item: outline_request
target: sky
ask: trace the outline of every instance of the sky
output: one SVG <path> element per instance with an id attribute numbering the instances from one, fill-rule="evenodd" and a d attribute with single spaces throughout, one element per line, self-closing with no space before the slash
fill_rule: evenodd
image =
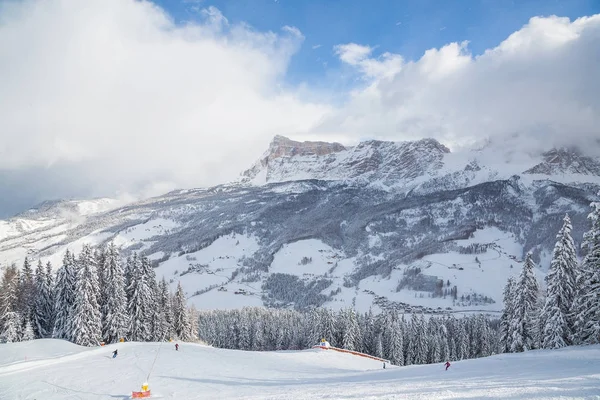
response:
<path id="1" fill-rule="evenodd" d="M 299 140 L 337 141 L 350 145 L 366 139 L 405 141 L 432 136 L 456 151 L 485 143 L 509 143 L 529 151 L 542 151 L 553 145 L 577 144 L 584 147 L 599 138 L 600 117 L 600 0 L 495 1 L 491 0 L 434 1 L 280 0 L 158 0 L 154 2 L 129 0 L 0 0 L 0 216 L 9 216 L 46 199 L 98 197 L 142 198 L 179 188 L 208 186 L 230 181 L 257 160 L 277 133 Z"/>

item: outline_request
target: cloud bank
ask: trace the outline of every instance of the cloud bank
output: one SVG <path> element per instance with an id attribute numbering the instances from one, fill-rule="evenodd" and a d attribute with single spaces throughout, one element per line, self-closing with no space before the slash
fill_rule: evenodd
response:
<path id="1" fill-rule="evenodd" d="M 384 139 L 434 137 L 453 147 L 469 146 L 484 140 L 506 144 L 506 139 L 517 140 L 514 144 L 534 150 L 556 145 L 578 144 L 582 146 L 600 139 L 600 15 L 578 19 L 572 22 L 568 18 L 548 17 L 536 17 L 497 46 L 478 56 L 470 54 L 467 43 L 451 43 L 439 49 L 430 49 L 417 61 L 404 60 L 400 55 L 385 53 L 379 57 L 372 57 L 373 48 L 353 43 L 337 46 L 336 51 L 341 61 L 353 67 L 367 83 L 359 90 L 355 90 L 346 106 L 331 113 L 315 132 L 335 132 L 350 136 L 368 135 Z"/>
<path id="2" fill-rule="evenodd" d="M 4 3 L 0 6 L 0 141 L 0 172 L 39 169 L 44 174 L 54 171 L 64 177 L 62 185 L 80 192 L 82 176 L 89 177 L 88 191 L 99 195 L 121 190 L 156 194 L 167 188 L 217 184 L 236 176 L 242 165 L 251 165 L 276 133 L 289 134 L 305 130 L 329 109 L 325 106 L 300 101 L 293 90 L 286 90 L 282 84 L 290 58 L 302 43 L 302 34 L 295 27 L 283 27 L 280 32 L 257 32 L 246 26 L 231 25 L 216 8 L 203 9 L 200 23 L 176 25 L 164 11 L 151 3 L 128 0 L 50 0 Z M 56 189 L 60 196 L 70 191 Z"/>
<path id="3" fill-rule="evenodd" d="M 529 23 L 497 46 L 476 57 L 469 53 L 468 43 L 451 43 L 441 48 L 428 50 L 418 61 L 405 60 L 400 54 L 385 53 L 376 56 L 376 44 L 341 44 L 330 50 L 360 79 L 343 104 L 329 104 L 316 89 L 290 87 L 284 78 L 291 58 L 303 44 L 304 36 L 296 27 L 284 26 L 277 32 L 259 32 L 246 25 L 232 25 L 218 9 L 211 7 L 199 9 L 200 21 L 176 24 L 163 10 L 150 2 L 129 0 L 30 0 L 0 3 L 0 188 L 4 195 L 4 214 L 19 204 L 50 198 L 77 196 L 115 196 L 122 192 L 144 196 L 157 194 L 176 187 L 208 186 L 230 180 L 258 158 L 276 133 L 299 139 L 335 140 L 350 144 L 364 137 L 394 140 L 434 137 L 455 149 L 487 139 L 505 144 L 507 138 L 519 137 L 519 144 L 534 149 L 554 143 L 590 142 L 600 136 L 600 15 L 570 21 L 559 17 L 532 18 Z"/>

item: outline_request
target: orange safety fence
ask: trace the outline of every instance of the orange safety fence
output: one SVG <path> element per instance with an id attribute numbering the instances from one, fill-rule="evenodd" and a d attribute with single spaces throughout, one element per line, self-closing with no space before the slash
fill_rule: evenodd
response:
<path id="1" fill-rule="evenodd" d="M 316 345 L 312 348 L 317 348 L 325 350 L 332 350 L 344 353 L 347 353 L 379 361 L 386 363 L 391 363 L 387 360 L 377 357 L 373 356 L 363 353 L 355 351 L 333 347 L 331 346 L 328 347 Z"/>

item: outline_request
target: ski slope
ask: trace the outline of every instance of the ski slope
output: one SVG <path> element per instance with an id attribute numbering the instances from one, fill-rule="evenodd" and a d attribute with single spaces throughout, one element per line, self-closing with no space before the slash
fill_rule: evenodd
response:
<path id="1" fill-rule="evenodd" d="M 343 353 L 319 350 L 268 352 L 249 352 L 219 349 L 195 344 L 181 344 L 179 351 L 175 351 L 173 343 L 124 343 L 97 348 L 83 348 L 64 341 L 48 339 L 0 345 L 0 400 L 23 399 L 127 399 L 146 379 L 156 357 L 156 362 L 148 380 L 154 398 L 175 399 L 463 399 L 600 399 L 600 346 L 578 347 L 552 351 L 534 351 L 522 354 L 499 355 L 483 359 L 454 362 L 447 372 L 442 364 L 404 367 L 389 366 L 384 370 L 379 362 Z M 115 360 L 109 356 L 116 347 L 120 354 Z"/>

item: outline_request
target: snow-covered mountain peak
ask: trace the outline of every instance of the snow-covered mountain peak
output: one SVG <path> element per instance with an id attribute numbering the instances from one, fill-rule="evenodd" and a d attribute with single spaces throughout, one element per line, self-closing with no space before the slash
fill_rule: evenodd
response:
<path id="1" fill-rule="evenodd" d="M 280 135 L 276 135 L 271 142 L 266 156 L 270 159 L 285 157 L 302 156 L 307 156 L 314 155 L 321 156 L 345 150 L 345 147 L 339 143 L 333 142 L 309 141 L 299 142 Z"/>
<path id="2" fill-rule="evenodd" d="M 600 160 L 583 155 L 577 148 L 558 148 L 543 153 L 543 161 L 523 173 L 528 174 L 542 174 L 546 175 L 569 174 L 576 174 L 600 176 Z"/>
<path id="3" fill-rule="evenodd" d="M 385 186 L 394 186 L 424 175 L 430 175 L 443 166 L 443 157 L 451 150 L 434 139 L 424 139 L 416 141 L 398 142 L 369 140 L 352 147 L 345 147 L 338 143 L 314 142 L 297 142 L 281 136 L 276 136 L 267 151 L 254 166 L 242 173 L 241 182 L 256 185 L 269 183 L 313 179 L 332 181 L 378 182 Z"/>

